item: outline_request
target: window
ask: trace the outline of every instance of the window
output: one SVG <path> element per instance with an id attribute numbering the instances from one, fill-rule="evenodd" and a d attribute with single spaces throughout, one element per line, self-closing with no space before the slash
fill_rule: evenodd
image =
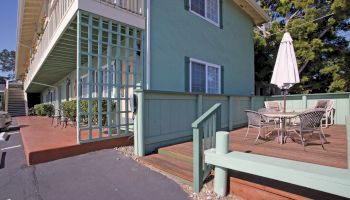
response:
<path id="1" fill-rule="evenodd" d="M 216 94 L 220 94 L 221 92 L 221 67 L 218 65 L 213 64 L 194 59 L 190 59 L 190 91 L 192 92 L 207 93 Z"/>
<path id="2" fill-rule="evenodd" d="M 220 17 L 219 16 L 220 9 L 219 8 L 219 0 L 190 0 L 190 11 L 198 15 L 217 26 L 219 26 Z"/>
<path id="3" fill-rule="evenodd" d="M 107 65 L 106 65 L 102 67 L 102 82 L 103 80 L 102 95 L 105 98 L 109 97 L 108 96 L 108 85 L 109 87 L 108 78 Z M 112 68 L 110 72 L 111 78 L 112 84 L 111 82 L 112 88 L 110 88 L 111 92 L 111 96 L 113 97 L 114 96 L 112 87 L 113 88 L 116 82 L 115 73 L 115 66 L 113 63 L 111 66 Z M 99 72 L 95 71 L 95 80 L 98 80 L 98 73 Z M 96 88 L 95 91 L 98 91 Z"/>
<path id="4" fill-rule="evenodd" d="M 107 65 L 103 65 L 102 68 L 101 72 L 102 74 L 102 96 L 103 98 L 107 98 L 108 96 L 108 88 L 109 84 L 107 78 L 108 78 Z M 82 98 L 88 98 L 89 90 L 88 74 L 86 74 L 82 76 L 81 75 Z M 93 98 L 97 97 L 98 85 L 98 72 L 99 71 L 95 70 L 93 72 L 93 83 L 91 83 L 95 85 L 93 88 L 92 95 Z M 116 69 L 114 64 L 112 64 L 112 68 L 110 72 L 112 77 L 111 78 L 112 83 L 111 84 L 112 86 L 111 91 L 112 89 L 112 93 L 111 96 L 114 97 L 114 91 L 112 88 L 113 88 L 115 84 L 116 81 L 115 70 Z"/>
<path id="5" fill-rule="evenodd" d="M 89 87 L 88 82 L 88 74 L 87 74 L 81 77 L 81 97 L 84 98 L 88 98 Z"/>

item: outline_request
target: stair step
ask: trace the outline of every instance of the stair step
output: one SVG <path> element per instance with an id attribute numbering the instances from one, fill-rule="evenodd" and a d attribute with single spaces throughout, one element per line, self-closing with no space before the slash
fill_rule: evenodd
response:
<path id="1" fill-rule="evenodd" d="M 192 164 L 193 160 L 193 143 L 191 142 L 185 142 L 187 143 L 183 143 L 175 145 L 159 148 L 158 151 L 159 154 L 167 156 L 184 161 L 188 163 Z"/>
<path id="2" fill-rule="evenodd" d="M 165 155 L 158 154 L 154 154 L 152 155 L 151 155 L 140 158 L 141 163 L 145 164 L 160 170 L 174 177 L 185 184 L 192 185 L 193 177 L 193 167 L 190 163 L 170 157 Z"/>

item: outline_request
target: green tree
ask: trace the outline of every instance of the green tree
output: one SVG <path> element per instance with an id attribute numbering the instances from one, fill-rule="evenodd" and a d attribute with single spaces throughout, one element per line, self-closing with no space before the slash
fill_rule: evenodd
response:
<path id="1" fill-rule="evenodd" d="M 350 30 L 350 2 L 346 0 L 261 0 L 260 3 L 263 8 L 269 15 L 272 21 L 255 29 L 255 52 L 256 80 L 268 84 L 271 78 L 275 61 L 277 55 L 279 44 L 285 31 L 289 31 L 292 37 L 297 59 L 301 81 L 301 83 L 294 86 L 290 91 L 296 93 L 338 92 L 350 90 L 349 67 L 349 42 L 340 34 Z"/>
<path id="2" fill-rule="evenodd" d="M 0 53 L 0 71 L 4 73 L 8 73 L 8 77 L 9 79 L 13 79 L 14 78 L 15 66 L 15 51 L 10 51 L 6 49 L 3 49 Z"/>

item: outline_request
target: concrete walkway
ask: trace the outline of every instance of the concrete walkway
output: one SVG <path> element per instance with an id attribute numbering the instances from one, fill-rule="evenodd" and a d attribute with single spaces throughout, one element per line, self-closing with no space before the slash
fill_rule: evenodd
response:
<path id="1" fill-rule="evenodd" d="M 112 199 L 125 200 L 158 200 L 173 200 L 188 199 L 187 194 L 175 183 L 159 173 L 154 172 L 132 160 L 120 154 L 114 150 L 104 150 L 74 157 L 58 160 L 52 162 L 30 166 L 26 165 L 20 133 L 16 132 L 10 132 L 10 137 L 8 141 L 0 143 L 0 162 L 0 199 L 23 200 L 68 200 L 73 199 L 96 200 Z"/>

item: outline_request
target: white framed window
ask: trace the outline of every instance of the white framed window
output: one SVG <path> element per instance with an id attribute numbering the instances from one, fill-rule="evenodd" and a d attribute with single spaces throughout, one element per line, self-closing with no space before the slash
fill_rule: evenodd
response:
<path id="1" fill-rule="evenodd" d="M 107 65 L 103 65 L 102 68 L 101 72 L 102 74 L 102 96 L 103 98 L 107 98 L 108 96 L 108 86 L 109 84 L 107 78 L 108 78 Z M 84 98 L 88 98 L 89 91 L 88 74 L 89 73 L 87 73 L 82 76 L 81 77 L 81 81 L 82 93 L 81 97 Z M 94 70 L 93 73 L 93 83 L 94 85 L 92 93 L 92 97 L 95 98 L 99 95 L 97 95 L 98 87 L 98 70 Z M 113 88 L 115 87 L 116 79 L 115 71 L 116 69 L 115 64 L 112 64 L 112 68 L 110 72 L 112 77 L 111 76 L 112 84 L 112 89 L 111 87 L 112 92 L 111 97 L 113 98 L 115 95 L 115 91 Z"/>
<path id="2" fill-rule="evenodd" d="M 81 76 L 81 97 L 84 98 L 88 98 L 89 94 L 88 76 L 88 74 L 84 74 L 86 75 Z"/>
<path id="3" fill-rule="evenodd" d="M 195 14 L 210 22 L 219 27 L 220 25 L 220 1 L 218 0 L 189 0 L 189 3 L 190 11 Z"/>
<path id="4" fill-rule="evenodd" d="M 221 92 L 221 66 L 196 59 L 191 58 L 190 61 L 190 92 L 206 93 L 215 94 L 220 94 Z"/>

